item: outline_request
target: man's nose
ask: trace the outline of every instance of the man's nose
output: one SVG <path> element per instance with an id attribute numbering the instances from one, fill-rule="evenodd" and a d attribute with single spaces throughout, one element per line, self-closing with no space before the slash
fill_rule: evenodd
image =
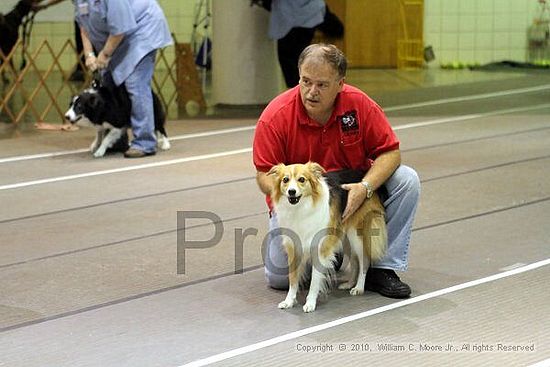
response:
<path id="1" fill-rule="evenodd" d="M 309 90 L 309 93 L 312 95 L 317 95 L 319 92 L 319 87 L 317 85 L 313 84 Z"/>

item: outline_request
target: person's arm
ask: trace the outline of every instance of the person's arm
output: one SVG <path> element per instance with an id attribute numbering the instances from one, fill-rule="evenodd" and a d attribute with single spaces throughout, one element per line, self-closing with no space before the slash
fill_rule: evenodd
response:
<path id="1" fill-rule="evenodd" d="M 109 36 L 103 48 L 100 52 L 98 56 L 97 61 L 98 68 L 103 69 L 107 67 L 111 57 L 114 52 L 123 39 L 125 34 L 121 34 L 119 35 L 109 35 Z"/>
<path id="2" fill-rule="evenodd" d="M 103 45 L 103 50 L 101 50 L 97 56 L 97 67 L 101 69 L 105 69 L 109 63 L 113 54 L 120 43 L 124 37 L 124 34 L 120 34 L 114 35 L 110 34 L 107 40 L 104 47 Z"/>
<path id="3" fill-rule="evenodd" d="M 363 179 L 363 181 L 367 181 L 373 191 L 379 188 L 394 172 L 399 166 L 401 162 L 400 149 L 393 150 L 383 153 L 374 160 L 373 164 Z M 347 220 L 361 205 L 365 200 L 367 196 L 367 188 L 361 183 L 350 184 L 342 185 L 343 188 L 349 191 L 347 204 L 343 214 L 343 221 Z"/>
<path id="4" fill-rule="evenodd" d="M 124 37 L 124 33 L 119 35 L 109 35 L 109 36 L 103 48 L 99 54 L 103 53 L 106 57 L 111 57 L 114 52 Z"/>
<path id="5" fill-rule="evenodd" d="M 31 5 L 33 10 L 33 11 L 38 11 L 43 10 L 53 5 L 55 5 L 66 0 L 48 0 L 38 3 L 34 3 Z"/>
<path id="6" fill-rule="evenodd" d="M 384 184 L 386 180 L 390 177 L 399 166 L 401 162 L 401 158 L 400 149 L 389 151 L 382 154 L 374 160 L 373 165 L 362 180 L 368 182 L 373 190 L 377 189 Z M 365 186 L 361 184 L 361 186 Z"/>
<path id="7" fill-rule="evenodd" d="M 97 59 L 92 46 L 91 42 L 87 33 L 85 29 L 81 25 L 80 29 L 84 55 L 85 57 L 85 64 L 88 69 L 93 72 L 98 68 L 97 63 Z"/>
<path id="8" fill-rule="evenodd" d="M 272 116 L 268 113 L 265 117 L 263 113 L 256 125 L 253 142 L 253 162 L 256 169 L 256 181 L 261 192 L 267 196 L 271 196 L 273 182 L 271 177 L 267 175 L 268 171 L 274 166 L 278 164 L 286 161 L 285 150 L 286 145 L 285 140 L 285 136 L 286 132 L 281 127 L 290 122 L 280 116 L 276 117 L 281 120 L 274 121 Z"/>
<path id="9" fill-rule="evenodd" d="M 256 177 L 256 181 L 262 193 L 267 194 L 265 195 L 270 195 L 272 191 L 272 182 L 271 178 L 268 177 L 266 172 L 257 171 Z"/>

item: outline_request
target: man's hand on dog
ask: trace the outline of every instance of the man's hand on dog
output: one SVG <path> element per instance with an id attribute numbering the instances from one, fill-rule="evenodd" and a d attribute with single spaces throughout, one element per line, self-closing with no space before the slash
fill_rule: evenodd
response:
<path id="1" fill-rule="evenodd" d="M 95 55 L 88 55 L 86 58 L 85 63 L 86 67 L 91 71 L 93 72 L 97 70 L 98 68 L 97 57 L 96 59 Z"/>
<path id="2" fill-rule="evenodd" d="M 92 72 L 99 70 L 106 69 L 108 66 L 111 58 L 101 51 L 97 57 L 96 56 L 91 54 L 86 57 L 86 59 L 85 63 L 87 68 Z"/>
<path id="3" fill-rule="evenodd" d="M 345 222 L 361 205 L 365 200 L 367 196 L 367 191 L 364 185 L 360 183 L 355 183 L 351 184 L 345 184 L 341 186 L 343 189 L 348 191 L 348 195 L 347 204 L 342 216 L 342 222 Z"/>
<path id="4" fill-rule="evenodd" d="M 101 51 L 98 56 L 96 62 L 98 70 L 99 69 L 105 69 L 107 68 L 111 58 L 108 56 L 102 51 Z"/>

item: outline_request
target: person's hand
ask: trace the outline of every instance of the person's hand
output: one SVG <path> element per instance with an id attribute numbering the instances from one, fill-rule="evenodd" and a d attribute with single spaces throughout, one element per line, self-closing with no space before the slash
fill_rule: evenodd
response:
<path id="1" fill-rule="evenodd" d="M 341 186 L 343 189 L 348 191 L 348 197 L 346 207 L 343 213 L 342 218 L 342 222 L 345 222 L 362 204 L 365 200 L 367 196 L 367 189 L 363 184 L 359 183 L 354 183 L 352 184 L 345 184 Z"/>
<path id="2" fill-rule="evenodd" d="M 108 56 L 102 51 L 101 51 L 98 56 L 97 59 L 97 68 L 99 69 L 103 69 L 107 68 L 110 61 L 110 56 Z"/>
<path id="3" fill-rule="evenodd" d="M 86 56 L 85 64 L 88 69 L 93 72 L 97 70 L 98 68 L 97 58 L 92 54 Z"/>
<path id="4" fill-rule="evenodd" d="M 40 11 L 41 10 L 45 9 L 49 6 L 49 2 L 47 0 L 46 2 L 40 3 L 32 3 L 31 5 L 31 9 L 36 12 Z"/>
<path id="5" fill-rule="evenodd" d="M 49 6 L 45 4 L 41 4 L 33 3 L 31 6 L 32 11 L 37 12 L 47 8 Z"/>

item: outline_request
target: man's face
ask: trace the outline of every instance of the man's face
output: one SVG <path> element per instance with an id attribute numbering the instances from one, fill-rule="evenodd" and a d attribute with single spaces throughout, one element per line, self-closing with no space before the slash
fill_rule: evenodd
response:
<path id="1" fill-rule="evenodd" d="M 328 119 L 332 111 L 336 97 L 343 87 L 344 79 L 339 76 L 337 71 L 329 63 L 313 58 L 311 59 L 306 59 L 302 64 L 300 68 L 300 82 L 299 80 L 301 99 L 308 115 L 319 122 L 323 123 L 327 121 L 318 121 L 321 119 Z"/>

